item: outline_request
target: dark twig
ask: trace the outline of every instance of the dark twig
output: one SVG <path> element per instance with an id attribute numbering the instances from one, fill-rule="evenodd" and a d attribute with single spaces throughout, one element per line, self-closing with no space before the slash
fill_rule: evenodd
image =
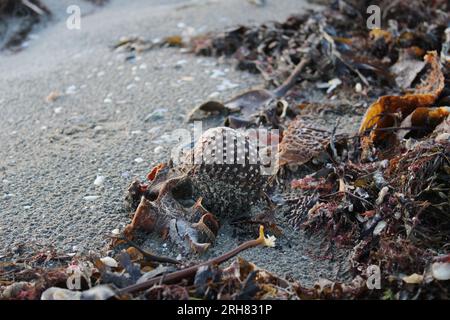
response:
<path id="1" fill-rule="evenodd" d="M 117 291 L 116 295 L 118 296 L 144 290 L 151 287 L 156 284 L 171 283 L 194 276 L 200 267 L 210 265 L 218 265 L 230 259 L 243 251 L 260 245 L 273 246 L 274 244 L 269 240 L 264 237 L 264 227 L 260 225 L 260 233 L 257 239 L 248 241 L 240 245 L 234 249 L 222 255 L 191 267 L 153 278 L 144 282 L 132 285 L 124 288 Z"/>
<path id="2" fill-rule="evenodd" d="M 147 251 L 143 249 L 134 242 L 124 237 L 125 236 L 112 236 L 112 238 L 118 239 L 123 241 L 128 245 L 138 250 L 144 257 L 147 261 L 161 262 L 162 263 L 180 264 L 180 261 L 167 257 L 155 255 L 150 253 Z"/>

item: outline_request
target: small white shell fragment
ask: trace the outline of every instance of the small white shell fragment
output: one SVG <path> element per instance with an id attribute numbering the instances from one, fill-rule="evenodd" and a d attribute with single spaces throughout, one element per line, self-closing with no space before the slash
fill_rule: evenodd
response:
<path id="1" fill-rule="evenodd" d="M 112 234 L 116 236 L 120 234 L 120 231 L 117 227 L 115 230 L 114 228 L 111 232 Z"/>
<path id="2" fill-rule="evenodd" d="M 69 86 L 66 90 L 65 93 L 69 95 L 74 94 L 76 93 L 77 87 L 74 85 Z"/>
<path id="3" fill-rule="evenodd" d="M 432 273 L 433 277 L 437 280 L 441 280 L 445 281 L 446 280 L 450 280 L 450 263 L 448 263 L 436 262 L 432 264 Z"/>
<path id="4" fill-rule="evenodd" d="M 225 76 L 225 74 L 222 70 L 216 69 L 215 68 L 212 72 L 210 77 L 214 79 Z"/>
<path id="5" fill-rule="evenodd" d="M 361 83 L 357 83 L 355 86 L 355 90 L 357 93 L 361 93 L 363 89 L 362 86 L 362 85 Z"/>
<path id="6" fill-rule="evenodd" d="M 164 148 L 161 146 L 159 146 L 155 148 L 154 151 L 155 154 L 158 154 L 164 151 Z"/>
<path id="7" fill-rule="evenodd" d="M 98 196 L 86 196 L 85 195 L 84 200 L 89 201 L 94 201 L 98 199 L 100 197 Z"/>
<path id="8" fill-rule="evenodd" d="M 374 229 L 373 234 L 374 236 L 378 235 L 383 231 L 387 224 L 385 221 L 382 221 L 378 222 L 378 223 Z"/>
<path id="9" fill-rule="evenodd" d="M 334 78 L 328 82 L 329 86 L 328 90 L 327 91 L 328 94 L 332 92 L 339 86 L 343 83 L 342 82 L 339 78 Z"/>
<path id="10" fill-rule="evenodd" d="M 376 201 L 376 204 L 379 205 L 383 203 L 385 196 L 388 194 L 389 188 L 386 186 L 382 188 L 379 193 L 378 197 Z"/>
<path id="11" fill-rule="evenodd" d="M 94 182 L 94 185 L 97 186 L 102 186 L 104 184 L 105 178 L 104 176 L 97 176 Z"/>
<path id="12" fill-rule="evenodd" d="M 137 163 L 142 163 L 144 161 L 143 158 L 139 157 L 133 160 Z"/>
<path id="13" fill-rule="evenodd" d="M 423 276 L 416 273 L 415 273 L 408 276 L 403 277 L 402 279 L 405 283 L 410 284 L 418 284 L 423 282 Z"/>
<path id="14" fill-rule="evenodd" d="M 109 267 L 114 268 L 118 267 L 118 262 L 114 259 L 110 257 L 104 257 L 99 260 L 103 263 L 103 264 Z"/>
<path id="15" fill-rule="evenodd" d="M 217 85 L 217 90 L 220 91 L 227 91 L 225 90 L 233 89 L 239 87 L 239 84 L 232 83 L 231 81 L 227 79 L 223 79 L 222 83 L 219 85 Z"/>
<path id="16" fill-rule="evenodd" d="M 81 297 L 82 293 L 78 291 L 74 291 L 66 289 L 54 287 L 51 287 L 44 291 L 41 296 L 41 300 L 81 300 Z"/>
<path id="17" fill-rule="evenodd" d="M 450 133 L 441 133 L 443 134 L 439 134 L 435 139 L 436 142 L 444 142 L 450 140 Z"/>

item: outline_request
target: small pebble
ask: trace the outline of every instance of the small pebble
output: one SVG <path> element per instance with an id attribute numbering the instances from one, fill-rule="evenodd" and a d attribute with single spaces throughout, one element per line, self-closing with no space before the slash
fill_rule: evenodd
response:
<path id="1" fill-rule="evenodd" d="M 141 163 L 145 160 L 143 158 L 139 157 L 133 160 L 137 163 Z"/>
<path id="2" fill-rule="evenodd" d="M 362 85 L 361 83 L 357 83 L 355 86 L 355 90 L 357 93 L 361 93 L 363 89 L 362 86 Z"/>
<path id="3" fill-rule="evenodd" d="M 161 146 L 159 146 L 155 148 L 154 151 L 155 154 L 159 154 L 163 152 L 164 150 L 165 149 Z"/>

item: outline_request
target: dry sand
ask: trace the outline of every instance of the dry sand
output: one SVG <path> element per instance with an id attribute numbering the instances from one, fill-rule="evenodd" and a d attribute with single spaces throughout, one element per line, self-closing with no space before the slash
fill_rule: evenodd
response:
<path id="1" fill-rule="evenodd" d="M 138 35 L 152 39 L 180 33 L 188 26 L 200 31 L 215 31 L 242 23 L 246 24 L 285 19 L 289 14 L 302 11 L 308 4 L 299 0 L 268 0 L 268 6 L 259 8 L 243 0 L 203 1 L 148 0 L 112 1 L 104 7 L 95 7 L 85 1 L 65 0 L 46 0 L 54 15 L 46 27 L 40 26 L 32 34 L 25 50 L 17 54 L 1 53 L 0 61 L 0 257 L 10 251 L 33 250 L 51 245 L 65 252 L 96 250 L 104 248 L 111 230 L 124 227 L 130 220 L 123 206 L 124 191 L 133 177 L 144 177 L 151 166 L 165 159 L 175 142 L 169 139 L 172 129 L 188 126 L 183 122 L 186 112 L 208 98 L 226 78 L 237 87 L 219 92 L 218 99 L 228 98 L 243 90 L 262 83 L 259 77 L 234 70 L 230 64 L 180 53 L 178 49 L 160 49 L 145 53 L 136 61 L 125 61 L 124 56 L 109 49 L 121 36 Z M 346 266 L 337 261 L 347 253 L 341 250 L 334 258 L 319 258 L 327 244 L 287 228 L 278 248 L 272 249 L 263 248 L 245 252 L 243 256 L 272 271 L 296 277 L 307 283 L 321 276 L 333 279 L 342 277 Z M 81 5 L 83 15 L 80 30 L 67 30 L 65 8 L 71 4 Z M 231 237 L 232 231 L 224 228 L 218 244 L 209 255 L 217 254 L 234 246 L 239 241 Z M 176 249 L 153 240 L 148 245 L 150 249 L 176 255 Z M 53 91 L 60 92 L 62 96 L 51 104 L 44 99 Z M 94 186 L 96 176 L 105 176 L 104 185 Z M 223 76 L 211 78 L 215 69 L 225 72 Z M 146 116 L 156 110 L 156 115 L 152 121 L 145 121 Z"/>

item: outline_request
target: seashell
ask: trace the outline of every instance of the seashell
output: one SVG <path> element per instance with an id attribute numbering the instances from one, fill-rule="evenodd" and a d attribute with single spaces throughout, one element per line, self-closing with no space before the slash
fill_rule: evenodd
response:
<path id="1" fill-rule="evenodd" d="M 187 153 L 181 163 L 173 169 L 188 177 L 192 185 L 194 199 L 203 198 L 203 206 L 214 214 L 228 216 L 245 212 L 260 199 L 266 187 L 269 176 L 265 174 L 258 152 L 258 144 L 256 139 L 252 139 L 237 130 L 225 127 L 219 127 L 205 131 L 191 151 Z"/>

